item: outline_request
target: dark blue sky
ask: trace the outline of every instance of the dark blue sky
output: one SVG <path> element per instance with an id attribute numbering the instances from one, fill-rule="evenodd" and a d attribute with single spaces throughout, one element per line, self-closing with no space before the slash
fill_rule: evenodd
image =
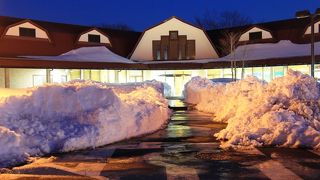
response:
<path id="1" fill-rule="evenodd" d="M 122 23 L 127 24 L 136 30 L 141 31 L 169 17 L 174 15 L 193 23 L 194 16 L 201 16 L 207 10 L 212 10 L 218 13 L 222 11 L 231 11 L 236 10 L 249 17 L 256 22 L 277 20 L 284 19 L 293 18 L 296 11 L 306 9 L 313 11 L 320 6 L 320 0 L 0 0 L 0 15 L 43 20 L 50 21 L 85 25 L 110 24 Z"/>

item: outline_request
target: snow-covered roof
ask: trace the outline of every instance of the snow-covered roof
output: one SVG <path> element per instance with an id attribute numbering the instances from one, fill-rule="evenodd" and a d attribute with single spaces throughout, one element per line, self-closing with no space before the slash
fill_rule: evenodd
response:
<path id="1" fill-rule="evenodd" d="M 180 61 L 157 61 L 143 62 L 147 64 L 168 63 L 200 63 L 219 62 L 235 60 L 238 61 L 246 60 L 244 61 L 255 60 L 262 60 L 278 58 L 302 57 L 310 56 L 310 48 L 311 44 L 295 44 L 288 40 L 284 40 L 277 43 L 270 43 L 252 44 L 244 45 L 237 47 L 234 53 L 221 58 L 211 59 L 194 60 Z M 320 42 L 315 42 L 315 55 L 320 55 Z"/>
<path id="2" fill-rule="evenodd" d="M 218 60 L 261 60 L 268 59 L 279 58 L 298 57 L 309 56 L 311 52 L 310 53 L 311 49 L 310 44 L 295 44 L 288 40 L 284 40 L 277 43 L 252 44 L 240 46 L 234 51 L 236 52 L 225 57 L 217 59 Z M 320 55 L 320 42 L 316 42 L 318 43 L 315 43 L 315 53 L 316 55 Z"/>
<path id="3" fill-rule="evenodd" d="M 122 63 L 134 63 L 134 62 L 128 59 L 118 55 L 114 53 L 107 48 L 103 46 L 99 46 L 97 47 L 84 47 L 72 50 L 66 53 L 62 54 L 58 56 L 24 56 L 22 57 L 30 58 L 36 60 L 41 60 L 60 61 L 64 61 L 85 62 L 101 62 Z"/>
<path id="4" fill-rule="evenodd" d="M 78 62 L 91 62 L 122 63 L 134 65 L 141 65 L 164 64 L 196 64 L 200 65 L 208 63 L 236 61 L 241 61 L 262 60 L 288 58 L 305 57 L 310 56 L 310 44 L 295 44 L 288 40 L 284 40 L 277 43 L 269 43 L 253 44 L 243 45 L 236 48 L 235 52 L 224 57 L 213 59 L 184 60 L 152 61 L 139 62 L 135 62 L 126 58 L 120 56 L 112 52 L 104 46 L 98 47 L 85 47 L 73 50 L 58 56 L 22 56 L 33 60 L 63 61 Z M 315 42 L 315 55 L 320 55 L 320 42 Z"/>

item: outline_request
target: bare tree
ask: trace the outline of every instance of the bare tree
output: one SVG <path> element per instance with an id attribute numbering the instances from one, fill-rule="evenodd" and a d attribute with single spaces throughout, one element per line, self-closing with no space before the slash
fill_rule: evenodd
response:
<path id="1" fill-rule="evenodd" d="M 245 62 L 247 55 L 248 49 L 245 42 L 241 42 L 240 44 L 239 39 L 242 34 L 240 33 L 242 32 L 238 32 L 226 30 L 223 33 L 222 31 L 223 37 L 224 38 L 220 39 L 220 49 L 222 53 L 226 55 L 229 54 L 231 64 L 232 78 L 234 80 L 236 80 L 237 68 L 237 62 L 242 62 L 242 67 L 241 65 L 242 70 L 241 79 L 245 78 L 244 77 L 244 70 Z M 236 50 L 238 46 L 242 46 L 241 50 L 238 51 L 236 55 Z"/>
<path id="2" fill-rule="evenodd" d="M 228 28 L 232 27 L 248 25 L 248 24 L 252 24 L 253 21 L 247 16 L 242 15 L 242 14 L 237 11 L 225 11 L 220 14 L 220 22 L 219 27 L 222 28 Z"/>
<path id="3" fill-rule="evenodd" d="M 206 10 L 202 17 L 195 17 L 194 23 L 198 26 L 208 30 L 216 29 L 221 28 L 226 28 L 245 25 L 250 24 L 253 22 L 249 17 L 242 14 L 237 11 L 226 11 L 219 13 L 214 12 L 216 11 L 210 11 Z"/>
<path id="4" fill-rule="evenodd" d="M 194 20 L 194 24 L 204 29 L 208 29 L 207 30 L 211 29 L 215 29 L 219 27 L 217 19 L 218 14 L 213 11 L 204 11 L 206 12 L 202 15 L 204 16 L 199 17 L 195 17 Z"/>
<path id="5" fill-rule="evenodd" d="M 226 30 L 222 32 L 222 39 L 219 40 L 220 42 L 221 47 L 220 47 L 223 54 L 229 54 L 233 53 L 236 48 L 240 43 L 239 41 L 238 41 L 241 35 L 241 32 L 237 32 Z"/>
<path id="6" fill-rule="evenodd" d="M 232 79 L 235 80 L 237 72 L 235 51 L 239 44 L 239 41 L 238 41 L 241 35 L 239 32 L 234 32 L 226 30 L 226 31 L 223 32 L 223 37 L 224 38 L 220 39 L 220 48 L 223 54 L 230 54 L 231 60 L 231 65 Z"/>
<path id="7" fill-rule="evenodd" d="M 219 14 L 218 14 L 213 11 L 206 11 L 202 17 L 195 17 L 195 24 L 205 29 L 209 30 L 223 28 L 227 28 L 247 25 L 253 22 L 249 17 L 245 16 L 237 11 L 225 11 Z M 241 61 L 235 53 L 236 48 L 240 45 L 239 40 L 242 32 L 238 32 L 226 30 L 222 33 L 223 37 L 220 41 L 220 45 L 221 43 L 220 49 L 224 55 L 230 54 L 231 59 L 231 63 L 232 79 L 236 79 L 237 69 L 237 61 Z M 247 52 L 242 52 L 245 54 L 241 55 L 242 67 L 242 77 L 243 79 L 244 65 L 245 57 Z"/>

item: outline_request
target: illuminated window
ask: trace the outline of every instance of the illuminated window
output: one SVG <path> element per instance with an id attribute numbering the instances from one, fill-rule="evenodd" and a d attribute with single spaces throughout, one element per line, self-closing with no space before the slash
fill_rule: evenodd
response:
<path id="1" fill-rule="evenodd" d="M 242 79 L 242 68 L 236 68 L 236 79 Z"/>
<path id="2" fill-rule="evenodd" d="M 195 40 L 187 40 L 187 36 L 185 35 L 180 35 L 179 36 L 178 31 L 170 31 L 168 36 L 161 36 L 161 40 L 156 40 L 152 41 L 153 59 L 156 60 L 168 60 L 189 59 L 195 59 L 196 53 L 195 47 L 196 43 Z M 159 55 L 159 50 L 160 52 L 160 58 Z"/>
<path id="3" fill-rule="evenodd" d="M 252 68 L 244 68 L 244 73 L 243 71 L 244 78 L 248 76 L 252 76 Z"/>
<path id="4" fill-rule="evenodd" d="M 253 76 L 258 77 L 256 78 L 262 79 L 263 78 L 262 75 L 262 68 L 260 67 L 256 67 L 254 68 L 253 68 L 252 72 Z"/>
<path id="5" fill-rule="evenodd" d="M 44 75 L 34 75 L 32 76 L 33 78 L 33 86 L 40 86 L 46 83 L 46 76 Z"/>
<path id="6" fill-rule="evenodd" d="M 232 78 L 232 73 L 231 69 L 223 69 L 223 78 Z"/>
<path id="7" fill-rule="evenodd" d="M 187 59 L 191 60 L 194 59 L 195 59 L 195 40 L 187 40 L 187 51 L 186 49 Z"/>
<path id="8" fill-rule="evenodd" d="M 287 68 L 291 69 L 295 71 L 299 71 L 305 74 L 309 74 L 310 72 L 310 66 L 308 65 L 296 65 L 294 66 L 290 66 Z M 317 65 L 316 68 L 317 70 Z"/>
<path id="9" fill-rule="evenodd" d="M 161 60 L 161 52 L 160 48 L 161 50 L 161 45 L 160 41 L 153 41 L 153 59 L 156 60 Z"/>
<path id="10" fill-rule="evenodd" d="M 128 77 L 128 81 L 131 82 L 142 82 L 143 80 L 143 71 L 139 70 L 129 70 L 127 71 Z"/>
<path id="11" fill-rule="evenodd" d="M 100 74 L 100 70 L 91 70 L 91 75 L 90 79 L 96 81 L 100 81 L 101 75 Z"/>
<path id="12" fill-rule="evenodd" d="M 82 75 L 82 79 L 85 80 L 90 80 L 91 78 L 91 70 L 81 70 Z"/>
<path id="13" fill-rule="evenodd" d="M 156 53 L 156 60 L 160 60 L 161 59 L 161 55 L 160 50 L 157 50 Z"/>
<path id="14" fill-rule="evenodd" d="M 222 76 L 222 70 L 220 69 L 210 69 L 209 71 L 208 69 L 207 76 L 209 79 L 221 78 Z"/>
<path id="15" fill-rule="evenodd" d="M 32 28 L 26 28 L 20 27 L 19 30 L 19 36 L 26 37 L 36 37 L 36 30 Z"/>
<path id="16" fill-rule="evenodd" d="M 271 68 L 269 67 L 263 67 L 263 80 L 268 81 L 268 82 L 272 80 L 271 72 Z"/>
<path id="17" fill-rule="evenodd" d="M 164 60 L 167 60 L 168 58 L 168 47 L 165 47 L 164 50 Z"/>
<path id="18" fill-rule="evenodd" d="M 279 66 L 277 67 L 273 67 L 273 76 L 274 78 L 279 77 L 285 76 L 284 75 L 284 67 L 283 66 Z"/>
<path id="19" fill-rule="evenodd" d="M 69 76 L 71 80 L 80 79 L 81 79 L 81 70 L 75 69 L 70 69 L 69 72 Z"/>

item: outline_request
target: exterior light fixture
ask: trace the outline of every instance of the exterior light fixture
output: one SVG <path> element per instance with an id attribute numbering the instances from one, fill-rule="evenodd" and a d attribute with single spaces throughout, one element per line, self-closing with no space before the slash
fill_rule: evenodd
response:
<path id="1" fill-rule="evenodd" d="M 305 11 L 300 11 L 296 12 L 296 17 L 299 18 L 306 18 L 310 17 L 311 14 L 310 13 L 308 10 L 303 10 Z"/>
<path id="2" fill-rule="evenodd" d="M 320 8 L 317 8 L 317 9 L 314 14 L 310 13 L 308 10 L 300 11 L 296 12 L 296 17 L 299 18 L 310 18 L 311 24 L 311 76 L 314 77 L 315 63 L 315 34 L 314 21 L 317 16 L 320 16 Z"/>

